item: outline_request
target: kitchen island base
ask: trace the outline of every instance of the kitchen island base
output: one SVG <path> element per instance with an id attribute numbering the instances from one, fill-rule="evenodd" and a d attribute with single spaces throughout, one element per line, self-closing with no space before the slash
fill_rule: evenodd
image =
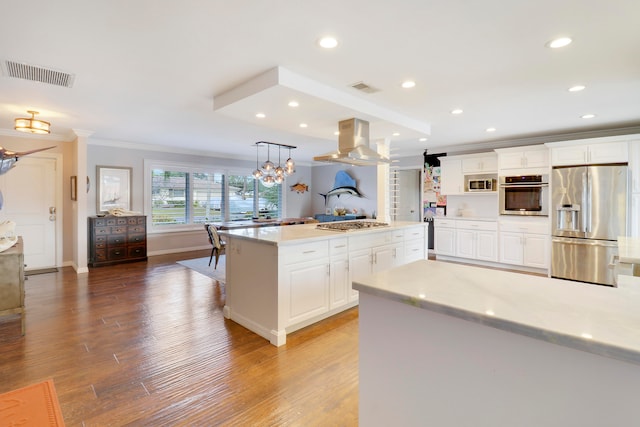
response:
<path id="1" fill-rule="evenodd" d="M 638 399 L 640 395 L 640 366 L 611 358 L 536 339 L 370 294 L 360 288 L 359 329 L 359 420 L 361 426 L 475 426 L 563 427 L 572 426 L 589 427 L 638 425 Z"/>
<path id="2" fill-rule="evenodd" d="M 223 312 L 224 316 L 265 338 L 275 346 L 285 345 L 287 334 L 352 308 L 358 305 L 358 293 L 351 288 L 352 280 L 417 259 L 425 259 L 425 225 L 421 223 L 403 223 L 390 226 L 386 224 L 350 233 L 321 230 L 314 225 L 296 225 L 285 227 L 267 227 L 219 232 L 226 240 L 226 302 Z"/>

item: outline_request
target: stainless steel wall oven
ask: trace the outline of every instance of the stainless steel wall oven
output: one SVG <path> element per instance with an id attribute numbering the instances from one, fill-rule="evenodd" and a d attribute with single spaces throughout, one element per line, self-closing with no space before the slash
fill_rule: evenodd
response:
<path id="1" fill-rule="evenodd" d="M 520 175 L 516 176 L 500 176 L 499 195 L 500 215 L 522 215 L 545 216 L 549 216 L 548 199 L 548 195 L 549 179 L 548 175 Z"/>

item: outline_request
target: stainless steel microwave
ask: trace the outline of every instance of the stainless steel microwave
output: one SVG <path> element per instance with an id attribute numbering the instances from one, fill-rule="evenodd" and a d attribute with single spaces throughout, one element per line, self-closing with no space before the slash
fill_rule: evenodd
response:
<path id="1" fill-rule="evenodd" d="M 490 191 L 496 191 L 496 179 L 469 179 L 468 182 L 468 188 L 467 186 L 469 192 Z"/>

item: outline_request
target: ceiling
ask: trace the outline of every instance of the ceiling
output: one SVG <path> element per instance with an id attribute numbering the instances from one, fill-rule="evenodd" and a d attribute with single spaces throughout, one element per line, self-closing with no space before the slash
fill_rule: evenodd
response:
<path id="1" fill-rule="evenodd" d="M 52 69 L 74 75 L 72 88 L 62 87 L 8 76 L 5 69 L 0 76 L 0 134 L 14 134 L 13 118 L 27 116 L 26 110 L 40 111 L 39 118 L 52 123 L 52 135 L 38 138 L 71 141 L 74 128 L 93 132 L 91 139 L 167 146 L 226 157 L 254 158 L 253 143 L 262 140 L 297 146 L 295 160 L 306 161 L 337 148 L 337 121 L 354 117 L 371 121 L 371 140 L 389 140 L 392 156 L 419 155 L 427 148 L 439 151 L 469 149 L 488 142 L 640 125 L 640 3 L 636 0 L 554 0 L 520 1 L 490 0 L 479 2 L 453 0 L 343 1 L 304 2 L 297 0 L 252 1 L 242 0 L 126 1 L 34 0 L 27 7 L 16 3 L 3 9 L 0 19 L 0 59 Z M 573 43 L 561 49 L 550 49 L 544 44 L 559 36 L 571 36 Z M 333 35 L 340 42 L 334 50 L 321 49 L 316 42 L 323 35 Z M 361 80 L 379 91 L 367 94 L 350 87 Z M 403 89 L 400 84 L 408 78 L 417 82 L 413 89 Z M 587 89 L 570 93 L 567 88 L 581 83 Z M 301 104 L 296 109 L 285 105 L 293 97 Z M 451 115 L 454 108 L 464 109 L 463 114 Z M 254 116 L 260 111 L 267 116 L 261 120 Z M 595 118 L 580 118 L 591 112 Z"/>

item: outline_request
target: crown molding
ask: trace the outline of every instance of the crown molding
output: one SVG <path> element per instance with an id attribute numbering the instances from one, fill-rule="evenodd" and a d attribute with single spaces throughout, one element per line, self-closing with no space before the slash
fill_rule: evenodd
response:
<path id="1" fill-rule="evenodd" d="M 633 126 L 572 132 L 541 135 L 520 138 L 496 140 L 481 142 L 475 142 L 449 146 L 443 145 L 426 148 L 431 152 L 443 152 L 453 154 L 469 154 L 481 152 L 491 151 L 495 149 L 532 145 L 540 145 L 546 143 L 575 140 L 606 137 L 611 136 L 620 136 L 636 134 L 640 134 L 640 125 Z"/>

